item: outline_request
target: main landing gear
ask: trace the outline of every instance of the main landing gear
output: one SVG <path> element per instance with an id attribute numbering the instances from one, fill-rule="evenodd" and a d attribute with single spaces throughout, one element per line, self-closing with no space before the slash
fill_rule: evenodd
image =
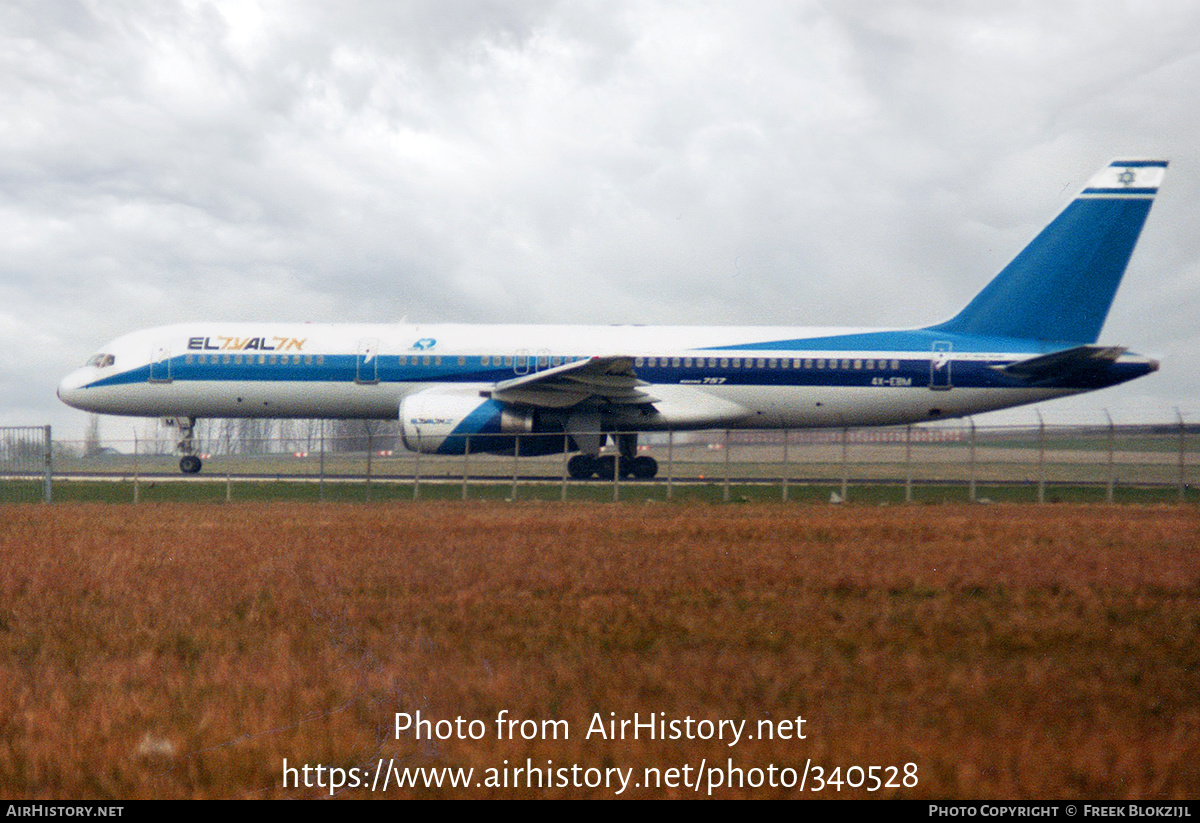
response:
<path id="1" fill-rule="evenodd" d="M 602 480 L 613 480 L 619 470 L 621 478 L 629 478 L 637 480 L 647 480 L 657 476 L 658 464 L 652 457 L 636 454 L 637 434 L 622 434 L 616 436 L 619 449 L 619 457 L 612 455 L 579 454 L 570 458 L 567 465 L 568 473 L 573 479 L 584 480 L 596 477 Z"/>
<path id="2" fill-rule="evenodd" d="M 177 448 L 183 455 L 179 462 L 180 470 L 185 474 L 198 474 L 202 468 L 202 460 L 196 453 L 194 437 L 195 418 L 186 417 L 184 418 L 174 418 L 167 422 L 179 429 L 180 437 L 177 443 Z"/>

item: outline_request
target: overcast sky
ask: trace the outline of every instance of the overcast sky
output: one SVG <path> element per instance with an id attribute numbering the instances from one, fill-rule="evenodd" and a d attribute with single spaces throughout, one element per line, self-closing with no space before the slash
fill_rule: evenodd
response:
<path id="1" fill-rule="evenodd" d="M 1100 340 L 1163 358 L 1162 371 L 1117 389 L 1042 406 L 1048 419 L 1159 418 L 1200 420 L 1200 129 L 1200 4 L 1191 1 L 994 2 L 662 2 L 312 1 L 0 0 L 0 424 L 54 423 L 64 436 L 79 436 L 87 417 L 58 403 L 57 380 L 117 334 L 187 320 L 415 321 L 914 326 L 941 321 L 956 312 L 1113 156 L 1168 157 L 1172 164 Z"/>

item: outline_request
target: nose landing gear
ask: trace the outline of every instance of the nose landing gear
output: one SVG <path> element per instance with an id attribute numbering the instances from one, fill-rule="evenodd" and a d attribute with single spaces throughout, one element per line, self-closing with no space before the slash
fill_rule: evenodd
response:
<path id="1" fill-rule="evenodd" d="M 194 438 L 195 417 L 168 419 L 168 424 L 179 428 L 180 438 L 177 443 L 177 448 L 183 455 L 179 462 L 181 472 L 185 474 L 198 474 L 202 468 L 202 460 L 196 453 Z"/>
<path id="2" fill-rule="evenodd" d="M 186 474 L 195 474 L 200 472 L 202 467 L 202 461 L 197 455 L 186 455 L 181 458 L 179 463 L 181 471 Z"/>

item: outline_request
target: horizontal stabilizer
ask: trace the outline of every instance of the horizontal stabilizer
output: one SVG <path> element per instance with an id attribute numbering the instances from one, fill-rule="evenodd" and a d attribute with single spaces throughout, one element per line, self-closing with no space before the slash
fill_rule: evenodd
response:
<path id="1" fill-rule="evenodd" d="M 1055 352 L 1019 361 L 1003 366 L 994 366 L 997 370 L 1009 375 L 1034 384 L 1069 376 L 1081 375 L 1101 369 L 1116 361 L 1126 350 L 1125 347 L 1085 345 Z"/>

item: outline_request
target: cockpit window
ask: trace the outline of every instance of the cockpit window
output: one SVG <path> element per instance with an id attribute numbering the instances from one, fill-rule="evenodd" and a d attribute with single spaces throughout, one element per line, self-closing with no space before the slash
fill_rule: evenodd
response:
<path id="1" fill-rule="evenodd" d="M 103 353 L 99 353 L 94 355 L 87 361 L 86 365 L 91 367 L 104 368 L 114 365 L 115 359 L 112 354 Z"/>

